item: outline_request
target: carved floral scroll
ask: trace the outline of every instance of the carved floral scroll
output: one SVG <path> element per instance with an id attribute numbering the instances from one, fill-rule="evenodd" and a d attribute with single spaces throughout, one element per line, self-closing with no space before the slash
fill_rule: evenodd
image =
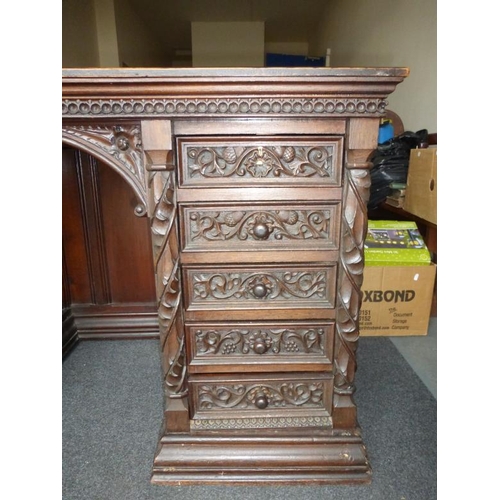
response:
<path id="1" fill-rule="evenodd" d="M 189 177 L 195 178 L 199 176 L 207 178 L 228 177 L 248 177 L 252 178 L 275 177 L 310 177 L 314 176 L 323 177 L 332 177 L 332 157 L 334 153 L 334 146 L 297 146 L 293 145 L 273 146 L 236 146 L 215 147 L 211 146 L 187 147 L 187 155 Z"/>
<path id="2" fill-rule="evenodd" d="M 288 328 L 222 328 L 200 329 L 195 332 L 196 348 L 195 356 L 205 356 L 222 355 L 226 356 L 237 355 L 266 355 L 324 354 L 325 330 L 319 327 L 301 328 L 296 327 Z"/>
<path id="3" fill-rule="evenodd" d="M 335 216 L 335 207 L 322 209 L 312 208 L 281 210 L 264 209 L 258 210 L 226 210 L 228 209 L 206 210 L 192 209 L 187 212 L 188 219 L 187 226 L 188 232 L 187 236 L 188 244 L 205 244 L 209 242 L 226 242 L 259 241 L 278 242 L 292 240 L 325 240 L 332 239 L 332 220 Z"/>
<path id="4" fill-rule="evenodd" d="M 279 383 L 226 385 L 218 384 L 197 386 L 197 392 L 196 396 L 200 410 L 209 410 L 217 408 L 234 409 L 250 409 L 266 407 L 323 407 L 323 396 L 325 388 L 323 382 L 277 382 Z"/>
<path id="5" fill-rule="evenodd" d="M 311 299 L 324 298 L 327 290 L 327 273 L 323 271 L 276 271 L 270 272 L 231 272 L 209 273 L 190 271 L 190 280 L 193 284 L 193 301 L 202 303 L 207 300 L 230 300 L 243 301 L 264 300 Z"/>

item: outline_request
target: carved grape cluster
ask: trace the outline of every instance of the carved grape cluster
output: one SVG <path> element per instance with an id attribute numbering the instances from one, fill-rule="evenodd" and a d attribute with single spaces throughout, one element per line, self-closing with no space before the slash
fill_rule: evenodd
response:
<path id="1" fill-rule="evenodd" d="M 224 216 L 224 221 L 227 225 L 231 227 L 235 227 L 243 218 L 245 216 L 245 212 L 238 211 L 234 211 L 232 212 L 227 212 Z"/>
<path id="2" fill-rule="evenodd" d="M 221 354 L 232 354 L 236 351 L 237 347 L 236 344 L 235 344 L 231 342 L 226 342 L 222 348 L 221 352 L 223 353 Z"/>
<path id="3" fill-rule="evenodd" d="M 300 349 L 297 343 L 293 340 L 289 340 L 285 342 L 285 350 L 288 352 L 299 352 L 300 350 Z"/>

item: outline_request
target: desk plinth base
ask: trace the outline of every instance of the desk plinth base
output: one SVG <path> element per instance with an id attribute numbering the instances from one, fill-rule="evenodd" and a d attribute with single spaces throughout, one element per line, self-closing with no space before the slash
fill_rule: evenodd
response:
<path id="1" fill-rule="evenodd" d="M 358 429 L 333 431 L 309 429 L 307 435 L 302 432 L 267 431 L 267 435 L 248 433 L 236 435 L 228 432 L 206 433 L 197 435 L 189 434 L 178 434 L 164 435 L 160 440 L 153 467 L 151 482 L 155 484 L 172 485 L 216 484 L 239 485 L 262 484 L 355 484 L 371 482 L 371 470 L 367 457 L 365 448 Z"/>

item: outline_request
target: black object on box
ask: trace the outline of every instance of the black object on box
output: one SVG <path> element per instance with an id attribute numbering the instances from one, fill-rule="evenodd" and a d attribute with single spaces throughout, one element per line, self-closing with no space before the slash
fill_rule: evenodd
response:
<path id="1" fill-rule="evenodd" d="M 370 157 L 370 161 L 374 164 L 371 170 L 371 183 L 370 198 L 368 204 L 368 210 L 372 210 L 378 207 L 391 193 L 391 183 L 406 183 L 408 174 L 408 169 L 410 154 L 411 150 L 428 145 L 428 132 L 425 128 L 417 132 L 413 132 L 407 131 L 379 145 Z"/>

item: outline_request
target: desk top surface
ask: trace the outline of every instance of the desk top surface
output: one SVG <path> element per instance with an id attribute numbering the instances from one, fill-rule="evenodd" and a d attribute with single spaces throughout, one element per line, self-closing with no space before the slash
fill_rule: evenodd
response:
<path id="1" fill-rule="evenodd" d="M 81 78 L 144 79 L 200 78 L 208 77 L 219 79 L 228 79 L 235 78 L 240 79 L 276 77 L 325 78 L 345 78 L 362 77 L 366 78 L 375 77 L 381 78 L 392 77 L 407 77 L 410 69 L 402 67 L 391 68 L 385 67 L 341 67 L 333 68 L 329 67 L 317 68 L 256 68 L 252 67 L 232 68 L 211 68 L 63 68 L 62 73 L 63 79 Z"/>

